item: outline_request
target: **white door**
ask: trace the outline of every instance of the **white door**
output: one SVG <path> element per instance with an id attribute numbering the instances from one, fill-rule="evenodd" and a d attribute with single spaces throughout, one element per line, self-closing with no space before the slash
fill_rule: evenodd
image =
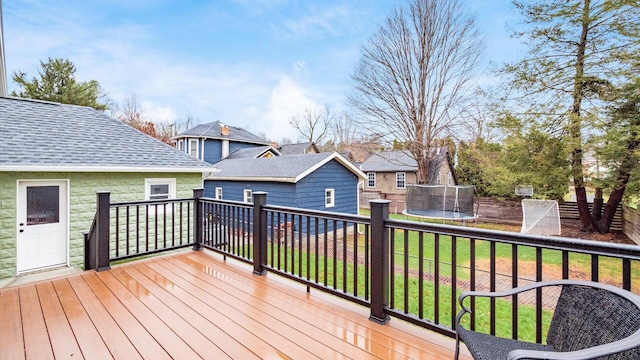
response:
<path id="1" fill-rule="evenodd" d="M 67 181 L 19 181 L 18 186 L 17 219 L 17 273 L 66 264 L 68 256 L 67 229 Z"/>

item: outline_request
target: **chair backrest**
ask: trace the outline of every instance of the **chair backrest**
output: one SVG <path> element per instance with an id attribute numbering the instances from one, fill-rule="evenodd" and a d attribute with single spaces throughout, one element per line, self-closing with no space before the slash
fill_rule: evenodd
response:
<path id="1" fill-rule="evenodd" d="M 586 349 L 591 347 L 609 343 L 625 338 L 637 331 L 640 326 L 640 308 L 628 300 L 612 292 L 603 289 L 579 285 L 564 285 L 552 318 L 547 337 L 547 343 L 562 352 Z M 640 348 L 627 351 L 598 359 L 640 359 Z"/>

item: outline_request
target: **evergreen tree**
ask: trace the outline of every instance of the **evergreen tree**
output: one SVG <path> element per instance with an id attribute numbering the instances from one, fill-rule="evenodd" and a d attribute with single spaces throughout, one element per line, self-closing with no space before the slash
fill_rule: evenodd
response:
<path id="1" fill-rule="evenodd" d="M 509 87 L 517 91 L 518 99 L 523 101 L 517 107 L 526 108 L 526 114 L 530 115 L 529 121 L 545 120 L 540 123 L 540 129 L 554 137 L 562 138 L 570 163 L 582 228 L 589 231 L 596 229 L 587 204 L 585 173 L 583 155 L 589 134 L 593 134 L 595 121 L 601 116 L 605 106 L 600 97 L 612 87 L 626 81 L 634 66 L 640 59 L 640 7 L 636 0 L 513 0 L 514 5 L 523 15 L 526 26 L 524 31 L 514 34 L 524 39 L 529 47 L 529 52 L 522 61 L 505 66 L 505 71 L 510 77 Z M 597 227 L 598 231 L 605 232 L 609 229 Z M 617 156 L 628 156 L 624 152 Z"/>
<path id="2" fill-rule="evenodd" d="M 50 101 L 54 102 L 92 107 L 102 111 L 108 108 L 105 96 L 99 84 L 96 80 L 92 80 L 85 82 L 77 82 L 75 78 L 76 67 L 69 59 L 53 59 L 49 58 L 47 62 L 40 61 L 42 69 L 39 72 L 39 77 L 34 77 L 29 81 L 25 72 L 14 72 L 12 77 L 14 82 L 16 82 L 20 88 L 19 92 L 13 91 L 12 96 L 42 100 Z"/>

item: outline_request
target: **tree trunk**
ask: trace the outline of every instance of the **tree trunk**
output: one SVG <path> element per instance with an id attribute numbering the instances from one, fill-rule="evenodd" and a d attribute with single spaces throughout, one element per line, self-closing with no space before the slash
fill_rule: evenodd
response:
<path id="1" fill-rule="evenodd" d="M 602 188 L 598 187 L 595 189 L 595 193 L 592 211 L 592 219 L 594 223 L 600 220 L 602 214 L 603 200 Z"/>
<path id="2" fill-rule="evenodd" d="M 573 149 L 571 155 L 571 171 L 574 181 L 574 185 L 578 209 L 581 222 L 581 230 L 586 231 L 594 231 L 594 225 L 589 211 L 584 183 L 582 156 L 583 158 L 581 126 L 581 105 L 584 95 L 583 89 L 585 53 L 590 22 L 590 0 L 584 0 L 581 24 L 582 22 L 582 29 L 579 43 L 577 49 L 575 69 L 575 76 L 573 94 L 573 104 L 570 116 L 570 137 L 573 143 Z"/>
<path id="3" fill-rule="evenodd" d="M 634 159 L 630 156 L 625 156 L 622 160 L 619 168 L 615 186 L 611 193 L 603 213 L 602 217 L 595 225 L 596 229 L 601 233 L 605 233 L 609 232 L 610 226 L 616 211 L 621 201 L 626 188 L 626 186 L 631 176 L 631 172 L 635 166 Z M 637 132 L 633 131 L 632 132 L 627 145 L 626 153 L 630 154 L 636 151 L 640 148 L 640 141 Z"/>

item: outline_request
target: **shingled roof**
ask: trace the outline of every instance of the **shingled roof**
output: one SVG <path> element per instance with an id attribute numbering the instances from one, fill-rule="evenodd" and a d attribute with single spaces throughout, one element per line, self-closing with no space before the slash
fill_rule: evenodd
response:
<path id="1" fill-rule="evenodd" d="M 226 159 L 238 159 L 255 158 L 263 156 L 265 153 L 270 152 L 276 156 L 280 155 L 276 149 L 271 146 L 260 146 L 258 147 L 253 147 L 241 149 L 238 149 L 231 153 Z"/>
<path id="2" fill-rule="evenodd" d="M 270 145 L 271 143 L 250 132 L 239 127 L 226 125 L 218 121 L 197 125 L 177 135 L 172 139 L 179 139 L 187 137 L 192 137 L 216 139 L 226 139 L 234 141 L 241 142 L 264 145 Z M 223 135 L 222 127 L 227 127 L 229 131 L 229 135 Z"/>
<path id="3" fill-rule="evenodd" d="M 0 137 L 2 141 L 0 148 L 0 168 L 4 171 L 57 171 L 80 172 L 206 172 L 216 171 L 213 166 L 190 156 L 92 108 L 27 99 L 7 97 L 0 97 Z"/>
<path id="4" fill-rule="evenodd" d="M 416 161 L 408 152 L 402 151 L 387 151 L 373 154 L 360 165 L 360 169 L 365 172 L 382 172 L 405 171 L 417 171 L 418 169 Z"/>
<path id="5" fill-rule="evenodd" d="M 360 178 L 364 180 L 364 174 L 343 157 L 337 153 L 328 153 L 310 154 L 279 156 L 266 158 L 240 159 L 226 159 L 216 163 L 216 168 L 221 170 L 206 179 L 211 180 L 234 180 L 257 181 L 270 181 L 295 183 L 330 161 L 334 159 L 343 165 Z"/>
<path id="6" fill-rule="evenodd" d="M 320 152 L 315 143 L 311 142 L 304 142 L 306 143 L 286 144 L 282 145 L 277 148 L 279 152 L 283 155 L 308 154 L 306 153 L 318 153 Z M 309 149 L 313 149 L 313 152 L 309 152 Z"/>

